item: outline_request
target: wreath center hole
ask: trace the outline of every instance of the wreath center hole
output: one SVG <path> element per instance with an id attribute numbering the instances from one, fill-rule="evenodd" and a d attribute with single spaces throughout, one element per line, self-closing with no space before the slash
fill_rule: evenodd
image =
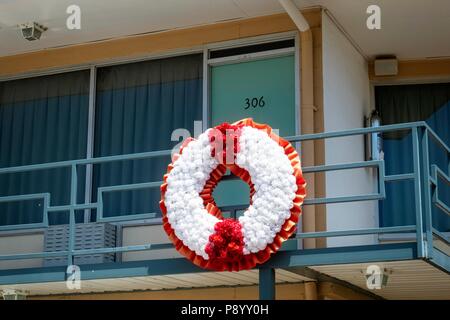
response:
<path id="1" fill-rule="evenodd" d="M 223 218 L 237 218 L 242 215 L 249 205 L 250 201 L 250 188 L 248 184 L 228 171 L 219 182 L 213 192 L 213 196 L 216 203 L 222 212 Z"/>

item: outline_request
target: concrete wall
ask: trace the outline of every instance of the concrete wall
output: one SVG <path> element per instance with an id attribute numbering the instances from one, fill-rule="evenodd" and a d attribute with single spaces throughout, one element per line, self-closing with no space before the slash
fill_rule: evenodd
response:
<path id="1" fill-rule="evenodd" d="M 131 226 L 122 227 L 122 245 L 126 246 L 148 244 L 155 244 L 168 243 L 169 240 L 161 224 L 155 225 Z M 122 261 L 152 260 L 157 259 L 177 258 L 181 256 L 175 249 L 163 249 L 161 250 L 154 250 L 122 253 Z"/>
<path id="2" fill-rule="evenodd" d="M 324 131 L 333 131 L 364 127 L 364 117 L 370 114 L 370 89 L 367 63 L 363 56 L 356 50 L 345 36 L 335 25 L 325 13 L 322 17 L 323 79 L 324 113 Z M 378 211 L 376 201 L 370 202 L 348 203 L 327 205 L 327 230 L 338 230 L 374 227 L 378 226 Z M 376 192 L 376 187 L 372 169 L 359 169 L 353 170 L 326 172 L 326 193 L 327 197 L 362 194 Z M 364 161 L 364 136 L 359 136 L 336 139 L 326 139 L 325 144 L 325 164 Z M 354 237 L 328 238 L 328 246 L 340 246 L 373 243 L 375 236 L 359 236 Z"/>

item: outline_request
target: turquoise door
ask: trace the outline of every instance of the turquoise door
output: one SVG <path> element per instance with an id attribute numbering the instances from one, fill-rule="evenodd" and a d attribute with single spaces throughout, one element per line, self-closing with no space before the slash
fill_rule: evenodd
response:
<path id="1" fill-rule="evenodd" d="M 249 117 L 253 118 L 256 122 L 267 123 L 273 128 L 279 129 L 282 136 L 295 135 L 295 66 L 294 55 L 285 57 L 275 58 L 212 67 L 211 74 L 211 119 L 214 126 L 226 121 L 232 122 Z"/>
<path id="2" fill-rule="evenodd" d="M 269 124 L 273 129 L 278 129 L 281 136 L 295 135 L 296 131 L 295 92 L 295 60 L 293 55 L 289 56 L 239 63 L 222 65 L 211 67 L 211 120 L 213 126 L 226 122 L 233 122 L 245 118 L 252 118 L 257 122 Z M 217 203 L 221 207 L 232 206 L 240 206 L 247 207 L 249 203 L 249 188 L 243 181 L 230 180 L 221 182 L 213 193 Z M 237 216 L 243 211 L 239 209 Z M 223 216 L 227 216 L 226 211 Z"/>

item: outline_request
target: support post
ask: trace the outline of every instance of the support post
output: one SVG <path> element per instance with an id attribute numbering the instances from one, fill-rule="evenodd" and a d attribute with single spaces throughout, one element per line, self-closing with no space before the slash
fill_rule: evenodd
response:
<path id="1" fill-rule="evenodd" d="M 275 269 L 271 268 L 262 268 L 260 269 L 259 270 L 259 296 L 260 300 L 275 300 Z"/>
<path id="2" fill-rule="evenodd" d="M 306 282 L 304 283 L 305 291 L 305 300 L 318 300 L 317 290 L 317 286 L 316 282 L 315 282 L 309 281 L 311 282 Z"/>
<path id="3" fill-rule="evenodd" d="M 68 249 L 68 253 L 67 262 L 68 266 L 73 265 L 74 261 L 73 252 L 75 248 L 75 231 L 76 225 L 75 210 L 74 206 L 76 205 L 77 201 L 77 191 L 78 183 L 77 168 L 76 164 L 71 164 L 71 179 L 70 200 L 69 221 L 69 228 Z"/>

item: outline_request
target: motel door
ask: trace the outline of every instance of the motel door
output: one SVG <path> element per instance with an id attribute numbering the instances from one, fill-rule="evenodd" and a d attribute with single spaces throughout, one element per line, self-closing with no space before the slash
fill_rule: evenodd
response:
<path id="1" fill-rule="evenodd" d="M 210 66 L 210 100 L 211 122 L 212 126 L 227 122 L 231 123 L 244 118 L 252 118 L 256 122 L 269 124 L 273 128 L 279 130 L 280 136 L 296 135 L 296 106 L 295 89 L 296 84 L 295 77 L 295 57 L 293 53 L 288 55 L 254 60 L 216 65 Z M 224 180 L 216 188 L 214 195 L 218 206 L 222 208 L 224 217 L 239 217 L 249 203 L 249 188 L 245 182 L 238 180 Z"/>

